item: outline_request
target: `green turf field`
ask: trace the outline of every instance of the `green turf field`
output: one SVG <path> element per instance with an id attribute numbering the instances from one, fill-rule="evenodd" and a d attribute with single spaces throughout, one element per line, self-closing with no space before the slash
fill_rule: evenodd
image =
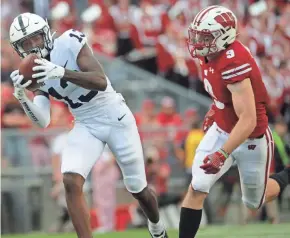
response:
<path id="1" fill-rule="evenodd" d="M 248 238 L 290 238 L 290 223 L 288 224 L 284 224 L 274 225 L 266 224 L 239 226 L 213 226 L 201 229 L 198 234 L 197 238 Z M 106 238 L 151 238 L 146 230 L 132 230 L 132 231 L 113 233 L 101 235 L 95 235 L 95 237 Z M 66 238 L 74 238 L 77 236 L 74 234 L 59 234 L 61 235 L 53 234 L 44 234 L 36 233 L 38 234 L 22 235 L 3 235 L 2 238 Z M 169 231 L 170 238 L 178 238 L 178 231 Z"/>

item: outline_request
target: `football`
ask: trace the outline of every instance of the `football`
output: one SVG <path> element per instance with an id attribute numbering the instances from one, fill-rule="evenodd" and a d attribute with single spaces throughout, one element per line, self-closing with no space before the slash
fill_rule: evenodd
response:
<path id="1" fill-rule="evenodd" d="M 24 77 L 22 84 L 26 83 L 27 81 L 32 80 L 32 84 L 27 87 L 27 89 L 32 91 L 36 90 L 40 86 L 37 82 L 37 80 L 40 78 L 36 79 L 32 78 L 32 75 L 37 72 L 35 72 L 31 69 L 35 66 L 37 66 L 37 65 L 34 61 L 34 60 L 40 58 L 35 54 L 30 54 L 23 59 L 22 60 L 19 67 L 19 74 L 23 75 Z"/>

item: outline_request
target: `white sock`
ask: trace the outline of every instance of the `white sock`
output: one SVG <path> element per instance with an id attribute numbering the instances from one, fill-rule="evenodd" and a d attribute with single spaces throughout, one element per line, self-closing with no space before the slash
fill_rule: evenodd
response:
<path id="1" fill-rule="evenodd" d="M 148 221 L 148 225 L 150 232 L 155 233 L 160 233 L 165 229 L 163 224 L 160 219 L 157 223 L 152 223 L 149 219 Z"/>

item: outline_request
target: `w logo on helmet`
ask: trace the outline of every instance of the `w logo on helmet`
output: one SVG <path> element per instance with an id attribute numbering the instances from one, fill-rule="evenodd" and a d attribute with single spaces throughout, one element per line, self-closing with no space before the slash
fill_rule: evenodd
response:
<path id="1" fill-rule="evenodd" d="M 236 23 L 235 18 L 231 12 L 226 12 L 219 15 L 214 18 L 217 23 L 221 24 L 224 28 L 229 27 L 236 28 Z"/>

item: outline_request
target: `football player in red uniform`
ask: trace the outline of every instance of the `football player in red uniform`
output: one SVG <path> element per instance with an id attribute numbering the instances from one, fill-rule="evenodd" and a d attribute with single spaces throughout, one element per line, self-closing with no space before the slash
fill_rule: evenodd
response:
<path id="1" fill-rule="evenodd" d="M 247 48 L 236 39 L 237 31 L 237 20 L 233 12 L 223 6 L 209 6 L 198 13 L 189 27 L 189 36 L 188 45 L 190 54 L 195 58 L 199 59 L 205 89 L 213 99 L 214 121 L 197 148 L 192 169 L 192 181 L 182 206 L 180 221 L 180 238 L 194 238 L 199 226 L 202 214 L 203 202 L 212 186 L 230 167 L 236 161 L 239 171 L 244 204 L 251 209 L 258 209 L 264 202 L 270 164 L 274 151 L 274 144 L 266 113 L 266 105 L 268 101 L 268 96 L 258 67 L 253 57 Z"/>

